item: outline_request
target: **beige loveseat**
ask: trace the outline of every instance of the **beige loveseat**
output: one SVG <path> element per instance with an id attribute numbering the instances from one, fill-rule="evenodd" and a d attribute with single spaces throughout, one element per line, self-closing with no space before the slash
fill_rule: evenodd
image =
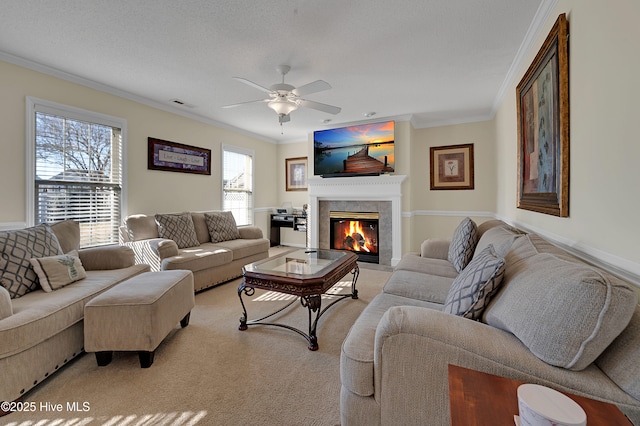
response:
<path id="1" fill-rule="evenodd" d="M 75 357 L 83 352 L 84 342 L 83 328 L 84 306 L 89 300 L 113 286 L 148 270 L 148 265 L 134 265 L 134 252 L 129 248 L 116 245 L 79 250 L 80 234 L 78 223 L 65 220 L 52 226 L 42 225 L 22 230 L 0 232 L 0 344 L 0 401 L 14 401 Z M 62 286 L 50 275 L 44 290 L 30 262 L 30 258 L 40 258 L 44 266 L 44 259 L 51 259 L 56 262 L 70 258 L 79 260 L 74 264 L 75 272 L 84 270 L 86 277 Z M 61 256 L 65 253 L 73 253 L 73 256 Z M 50 272 L 49 266 L 41 270 Z"/>
<path id="2" fill-rule="evenodd" d="M 463 251 L 474 255 L 457 270 L 450 260 L 457 255 L 454 244 L 444 240 L 427 240 L 422 246 L 422 253 L 408 254 L 400 261 L 381 293 L 374 298 L 357 319 L 343 343 L 340 366 L 341 382 L 341 425 L 449 425 L 448 382 L 448 363 L 497 375 L 537 384 L 615 404 L 636 424 L 640 424 L 640 311 L 636 294 L 630 285 L 597 268 L 588 265 L 536 235 L 521 233 L 498 221 L 489 221 L 477 227 L 476 244 L 470 244 Z M 466 287 L 475 290 L 465 294 L 465 286 L 474 281 L 472 269 L 479 275 L 492 264 L 485 276 L 486 285 Z"/>
<path id="3" fill-rule="evenodd" d="M 124 220 L 124 224 L 120 229 L 120 243 L 134 250 L 137 263 L 150 265 L 152 271 L 183 269 L 192 271 L 194 276 L 194 290 L 198 291 L 241 276 L 243 265 L 268 257 L 270 242 L 264 238 L 260 228 L 249 226 L 237 227 L 230 212 L 217 212 L 194 212 L 148 215 L 131 215 Z"/>

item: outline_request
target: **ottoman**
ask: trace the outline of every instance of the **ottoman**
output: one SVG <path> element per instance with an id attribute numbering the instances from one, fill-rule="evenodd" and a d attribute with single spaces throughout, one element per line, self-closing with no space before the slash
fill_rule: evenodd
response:
<path id="1" fill-rule="evenodd" d="M 103 367 L 112 361 L 112 351 L 138 351 L 141 368 L 149 368 L 153 362 L 154 352 L 162 341 L 175 327 L 178 322 L 184 327 L 188 326 L 190 313 L 195 303 L 192 271 L 183 270 L 149 272 L 138 275 L 115 286 L 89 301 L 84 308 L 84 344 L 86 352 L 95 352 L 98 365 Z"/>

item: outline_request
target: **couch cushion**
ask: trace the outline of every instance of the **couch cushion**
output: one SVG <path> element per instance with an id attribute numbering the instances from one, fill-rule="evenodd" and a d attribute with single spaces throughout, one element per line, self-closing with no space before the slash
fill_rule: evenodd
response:
<path id="1" fill-rule="evenodd" d="M 134 215 L 128 216 L 126 220 L 125 219 L 128 239 L 132 242 L 142 240 L 157 238 L 159 237 L 157 224 L 154 217 L 141 214 L 139 215 Z"/>
<path id="2" fill-rule="evenodd" d="M 216 246 L 224 248 L 232 252 L 233 256 L 233 260 L 241 259 L 261 253 L 268 252 L 270 245 L 269 239 L 236 239 L 220 242 L 215 244 Z"/>
<path id="3" fill-rule="evenodd" d="M 178 255 L 168 258 L 162 260 L 161 269 L 166 270 L 186 269 L 195 272 L 212 268 L 230 263 L 233 259 L 233 254 L 231 250 L 219 246 L 212 243 L 206 243 L 195 247 L 180 249 Z"/>
<path id="4" fill-rule="evenodd" d="M 493 245 L 495 251 L 498 256 L 503 257 L 506 255 L 514 241 L 525 234 L 519 232 L 513 228 L 506 226 L 497 226 L 486 230 L 479 239 L 479 240 L 476 246 L 474 256 L 478 254 L 489 245 Z"/>
<path id="5" fill-rule="evenodd" d="M 79 223 L 73 220 L 66 220 L 51 224 L 50 226 L 52 231 L 56 236 L 63 252 L 63 253 L 67 253 L 73 250 L 79 250 L 80 246 L 80 228 Z"/>
<path id="6" fill-rule="evenodd" d="M 68 253 L 60 255 L 40 258 L 32 258 L 30 261 L 35 271 L 38 276 L 40 285 L 45 292 L 51 292 L 86 277 L 86 272 L 79 258 L 77 250 L 73 250 Z"/>
<path id="7" fill-rule="evenodd" d="M 194 228 L 196 233 L 196 236 L 200 244 L 203 244 L 211 241 L 209 231 L 204 216 L 205 212 L 191 212 L 191 216 L 194 224 Z"/>
<path id="8" fill-rule="evenodd" d="M 428 302 L 443 304 L 453 281 L 453 278 L 427 274 L 413 271 L 401 270 L 395 270 L 383 288 L 384 293 L 395 295 Z"/>
<path id="9" fill-rule="evenodd" d="M 452 314 L 479 321 L 484 310 L 499 287 L 503 279 L 505 262 L 503 257 L 497 255 L 491 243 L 471 260 L 465 268 L 453 282 L 444 304 L 443 311 Z"/>
<path id="10" fill-rule="evenodd" d="M 18 298 L 30 292 L 39 288 L 38 277 L 30 262 L 31 258 L 44 257 L 63 254 L 57 239 L 48 225 L 42 224 L 27 229 L 11 231 L 0 232 L 0 284 L 7 289 L 13 299 Z"/>
<path id="11" fill-rule="evenodd" d="M 452 278 L 457 277 L 458 273 L 451 263 L 447 260 L 442 259 L 426 258 L 420 256 L 415 253 L 409 253 L 404 255 L 398 264 L 396 265 L 395 270 L 401 270 L 412 271 L 430 275 L 435 275 L 443 277 Z"/>
<path id="12" fill-rule="evenodd" d="M 539 358 L 552 365 L 573 370 L 582 370 L 599 356 L 629 323 L 637 302 L 637 296 L 627 284 L 612 276 L 576 260 L 567 254 L 560 258 L 554 252 L 561 249 L 543 244 L 538 236 L 526 235 L 515 241 L 505 259 L 506 263 L 503 287 L 486 310 L 484 319 L 488 324 L 513 333 Z M 539 249 L 549 249 L 552 253 L 543 252 Z"/>
<path id="13" fill-rule="evenodd" d="M 460 222 L 453 234 L 449 248 L 448 255 L 448 259 L 457 271 L 461 272 L 471 259 L 473 255 L 479 236 L 477 231 L 477 227 L 474 221 L 467 217 Z"/>
<path id="14" fill-rule="evenodd" d="M 205 213 L 205 218 L 211 239 L 213 243 L 238 239 L 241 237 L 236 225 L 235 219 L 230 211 L 226 211 L 224 212 L 217 212 Z"/>
<path id="15" fill-rule="evenodd" d="M 176 242 L 178 248 L 185 248 L 196 247 L 200 244 L 197 238 L 193 221 L 190 213 L 183 213 L 181 214 L 156 214 L 155 219 L 158 225 L 158 233 L 161 238 L 171 239 Z"/>
<path id="16" fill-rule="evenodd" d="M 629 324 L 595 362 L 601 370 L 622 389 L 636 399 L 640 401 L 640 371 L 640 306 L 636 306 L 634 314 Z"/>

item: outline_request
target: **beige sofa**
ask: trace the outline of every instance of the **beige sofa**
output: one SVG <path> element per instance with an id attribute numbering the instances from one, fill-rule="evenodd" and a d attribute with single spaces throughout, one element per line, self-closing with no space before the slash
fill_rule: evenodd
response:
<path id="1" fill-rule="evenodd" d="M 396 268 L 381 293 L 374 298 L 357 319 L 343 343 L 340 363 L 342 425 L 449 425 L 448 384 L 448 363 L 526 382 L 544 385 L 562 391 L 616 404 L 636 424 L 640 424 L 640 311 L 636 292 L 626 283 L 597 268 L 588 265 L 536 235 L 521 233 L 499 221 L 490 221 L 478 226 L 473 256 L 460 271 L 450 261 L 454 243 L 444 240 L 427 240 L 422 246 L 422 253 L 406 254 Z M 465 282 L 483 261 L 483 256 L 495 263 L 486 276 L 487 286 L 464 295 Z"/>
<path id="2" fill-rule="evenodd" d="M 120 243 L 133 249 L 135 253 L 136 263 L 149 264 L 152 271 L 183 269 L 192 271 L 194 276 L 194 288 L 196 292 L 241 276 L 243 265 L 268 257 L 270 242 L 264 238 L 260 228 L 250 226 L 236 227 L 233 217 L 229 212 L 189 212 L 185 213 L 157 214 L 153 216 L 141 215 L 133 215 L 126 218 L 120 230 Z"/>
<path id="3" fill-rule="evenodd" d="M 78 224 L 72 221 L 65 221 L 51 226 L 41 225 L 23 230 L 0 232 L 0 283 L 0 401 L 14 401 L 84 351 L 83 327 L 84 305 L 94 297 L 117 284 L 148 270 L 148 265 L 135 265 L 133 251 L 129 248 L 116 245 L 86 249 L 79 249 L 80 236 Z M 32 257 L 46 257 L 71 253 L 75 250 L 87 277 L 47 292 L 36 282 L 34 289 L 16 297 L 14 284 L 18 286 L 35 274 L 33 268 L 29 271 L 26 267 Z M 49 274 L 49 289 L 56 286 Z"/>

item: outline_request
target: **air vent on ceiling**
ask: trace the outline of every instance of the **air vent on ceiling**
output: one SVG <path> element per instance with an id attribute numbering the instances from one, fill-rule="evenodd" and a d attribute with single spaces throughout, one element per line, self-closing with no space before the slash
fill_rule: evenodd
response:
<path id="1" fill-rule="evenodd" d="M 194 108 L 195 106 L 191 104 L 189 104 L 179 99 L 175 98 L 174 99 L 170 99 L 170 102 L 176 105 L 183 107 Z"/>

